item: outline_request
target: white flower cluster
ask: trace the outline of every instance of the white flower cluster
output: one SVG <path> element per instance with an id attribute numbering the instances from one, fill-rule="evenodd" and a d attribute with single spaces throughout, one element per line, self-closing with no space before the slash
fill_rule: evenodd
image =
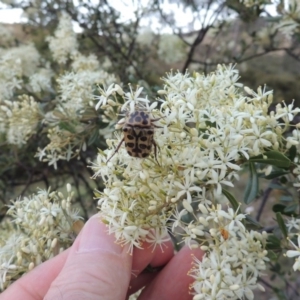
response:
<path id="1" fill-rule="evenodd" d="M 19 97 L 19 101 L 11 101 L 7 100 L 2 102 L 0 100 L 0 108 L 2 112 L 0 112 L 0 122 L 2 125 L 0 128 L 0 132 L 6 132 L 6 139 L 8 143 L 16 145 L 20 147 L 24 144 L 26 144 L 27 140 L 36 132 L 37 126 L 41 118 L 38 103 L 31 97 L 25 95 Z"/>
<path id="2" fill-rule="evenodd" d="M 294 250 L 289 250 L 286 252 L 286 256 L 292 258 L 296 257 L 294 262 L 293 269 L 295 271 L 300 271 L 300 220 L 299 218 L 291 217 L 292 218 L 288 218 L 285 222 L 286 227 L 288 231 L 288 241 L 289 239 L 291 245 Z M 299 245 L 296 245 L 296 239 L 297 240 L 297 244 Z"/>
<path id="3" fill-rule="evenodd" d="M 59 22 L 57 30 L 55 32 L 55 37 L 48 37 L 47 39 L 49 43 L 49 47 L 52 53 L 54 60 L 61 64 L 66 64 L 67 60 L 72 54 L 77 52 L 78 45 L 75 32 L 73 31 L 72 20 L 70 16 L 66 13 L 62 13 Z"/>
<path id="4" fill-rule="evenodd" d="M 33 93 L 40 93 L 43 91 L 53 91 L 51 81 L 53 74 L 52 70 L 49 68 L 39 68 L 36 72 L 29 77 L 29 84 L 31 88 Z"/>
<path id="5" fill-rule="evenodd" d="M 300 28 L 300 4 L 299 0 L 286 0 L 283 5 L 282 3 L 280 6 L 280 12 L 282 16 L 282 18 L 275 28 L 280 30 L 283 33 L 288 36 L 290 36 L 297 32 L 299 32 Z"/>
<path id="6" fill-rule="evenodd" d="M 154 245 L 165 242 L 168 227 L 175 231 L 179 227 L 184 233 L 183 240 L 190 245 L 193 240 L 204 246 L 207 239 L 207 257 L 204 265 L 209 269 L 194 271 L 195 279 L 203 284 L 195 285 L 196 292 L 203 288 L 207 295 L 206 299 L 220 299 L 211 296 L 231 289 L 227 294 L 236 296 L 223 299 L 238 299 L 244 290 L 248 298 L 252 299 L 250 290 L 257 285 L 256 280 L 266 261 L 265 235 L 246 231 L 241 222 L 245 215 L 236 216 L 230 208 L 227 214 L 218 206 L 214 208 L 225 186 L 233 186 L 234 180 L 239 178 L 240 165 L 251 157 L 264 153 L 269 150 L 276 150 L 285 153 L 290 146 L 299 143 L 299 135 L 290 135 L 288 143 L 283 135 L 294 115 L 298 113 L 300 109 L 293 109 L 293 105 L 278 105 L 275 112 L 268 113 L 268 108 L 272 101 L 272 92 L 259 88 L 257 92 L 245 87 L 246 95 L 238 82 L 239 74 L 233 67 L 219 66 L 216 71 L 206 76 L 196 73 L 192 76 L 180 73 L 170 74 L 165 79 L 165 88 L 158 93 L 165 97 L 150 105 L 148 98 L 142 95 L 142 88 L 125 93 L 119 85 L 112 85 L 108 88 L 100 90 L 101 95 L 96 107 L 101 107 L 107 115 L 114 115 L 118 110 L 147 110 L 156 125 L 154 139 L 158 147 L 157 162 L 154 154 L 144 159 L 131 157 L 122 145 L 114 155 L 115 147 L 120 144 L 121 138 L 106 141 L 111 148 L 99 154 L 92 167 L 95 172 L 94 178 L 99 176 L 104 180 L 105 190 L 97 194 L 99 207 L 110 233 L 115 233 L 118 243 L 139 247 L 145 239 Z M 224 260 L 224 273 L 213 273 L 210 268 L 218 269 L 227 253 L 230 257 Z M 188 212 L 192 220 L 186 224 L 181 220 Z M 220 245 L 220 241 L 211 243 L 212 238 L 218 237 L 224 244 Z M 121 128 L 126 122 L 126 118 L 119 122 L 117 127 Z M 248 254 L 253 261 L 246 266 Z M 218 227 L 210 228 L 212 220 Z M 204 210 L 210 212 L 205 216 L 201 216 Z M 211 256 L 214 266 L 208 262 Z M 161 107 L 157 109 L 159 101 Z M 212 276 L 207 277 L 206 272 Z"/>
<path id="7" fill-rule="evenodd" d="M 96 84 L 103 85 L 107 85 L 117 80 L 114 75 L 111 75 L 100 69 L 100 64 L 95 55 L 84 56 L 77 51 L 77 46 L 76 36 L 72 28 L 71 17 L 64 13 L 62 16 L 54 38 L 50 38 L 50 47 L 56 60 L 59 59 L 55 56 L 62 52 L 58 62 L 62 64 L 66 62 L 68 57 L 71 63 L 71 69 L 60 75 L 56 80 L 58 84 L 58 91 L 57 104 L 53 111 L 47 113 L 43 121 L 48 127 L 47 136 L 50 141 L 43 149 L 39 148 L 36 155 L 41 160 L 57 168 L 57 161 L 62 160 L 69 160 L 79 154 L 81 149 L 84 150 L 86 146 L 84 133 L 87 129 L 80 121 L 85 118 L 85 124 L 91 119 L 96 118 L 95 110 L 91 111 L 91 107 L 90 103 L 93 98 L 93 92 Z M 35 79 L 35 89 L 38 90 L 38 83 Z M 61 38 L 63 40 L 60 47 L 56 48 L 59 43 Z M 65 39 L 64 35 L 69 35 L 69 38 Z M 64 128 L 63 123 L 69 128 Z"/>
<path id="8" fill-rule="evenodd" d="M 87 70 L 94 71 L 98 71 L 100 68 L 100 64 L 97 58 L 94 54 L 90 54 L 89 56 L 85 56 L 78 52 L 79 53 L 74 54 L 72 58 L 72 68 L 74 72 L 86 71 Z"/>
<path id="9" fill-rule="evenodd" d="M 40 58 L 39 54 L 33 45 L 29 44 L 30 45 L 24 45 L 17 47 L 6 49 L 0 49 L 0 100 L 7 100 L 12 98 L 16 90 L 21 89 L 23 84 L 22 80 L 22 76 L 28 76 L 33 75 L 36 71 Z"/>
<path id="10" fill-rule="evenodd" d="M 295 260 L 293 267 L 293 270 L 296 271 L 300 271 L 300 235 L 298 232 L 297 243 L 299 245 L 296 245 L 291 239 L 290 242 L 291 244 L 295 250 L 289 250 L 286 252 L 286 256 L 292 258 L 296 257 Z"/>
<path id="11" fill-rule="evenodd" d="M 82 70 L 78 72 L 73 72 L 67 73 L 61 76 L 57 80 L 59 86 L 60 98 L 60 102 L 57 109 L 67 116 L 76 119 L 85 111 L 93 97 L 93 85 L 98 84 L 109 84 L 113 81 L 116 81 L 116 79 L 113 75 L 109 75 L 107 72 L 100 70 L 94 71 L 88 70 Z"/>
<path id="12" fill-rule="evenodd" d="M 0 240 L 0 287 L 2 291 L 14 281 L 30 270 L 34 267 L 56 255 L 66 249 L 72 244 L 74 237 L 74 229 L 76 222 L 81 222 L 77 211 L 72 210 L 71 206 L 71 202 L 73 195 L 70 184 L 67 185 L 67 197 L 60 192 L 48 190 L 41 190 L 37 193 L 27 197 L 20 198 L 14 201 L 7 213 L 7 215 L 12 217 L 12 224 L 16 225 L 13 230 L 11 227 L 7 235 L 3 228 Z"/>
<path id="13" fill-rule="evenodd" d="M 199 221 L 201 225 L 195 226 L 191 223 L 188 227 L 190 234 L 194 234 L 195 238 L 202 243 L 201 249 L 207 252 L 202 260 L 196 262 L 191 274 L 195 279 L 193 286 L 196 294 L 193 299 L 198 300 L 203 299 L 207 300 L 220 299 L 254 299 L 254 295 L 252 291 L 256 288 L 264 290 L 262 286 L 257 283 L 258 276 L 266 269 L 266 263 L 269 259 L 266 256 L 268 251 L 264 250 L 266 244 L 267 236 L 265 232 L 261 233 L 254 231 L 247 231 L 242 222 L 246 215 L 235 213 L 233 209 L 229 208 L 227 213 L 222 209 L 220 204 L 207 209 L 204 205 L 199 205 L 201 213 L 199 217 Z"/>

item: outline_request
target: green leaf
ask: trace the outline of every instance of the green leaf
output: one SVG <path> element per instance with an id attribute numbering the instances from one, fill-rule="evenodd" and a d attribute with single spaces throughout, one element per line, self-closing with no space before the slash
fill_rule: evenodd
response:
<path id="1" fill-rule="evenodd" d="M 76 133 L 75 129 L 73 125 L 67 122 L 60 122 L 59 124 L 59 128 L 70 132 L 72 133 Z"/>
<path id="2" fill-rule="evenodd" d="M 227 190 L 223 188 L 222 187 L 222 192 L 223 194 L 228 200 L 231 204 L 235 212 L 236 211 L 237 211 L 240 205 L 233 195 Z"/>
<path id="3" fill-rule="evenodd" d="M 249 161 L 254 162 L 260 163 L 273 165 L 278 167 L 281 168 L 289 168 L 291 164 L 291 163 L 290 159 L 281 153 L 277 151 L 272 151 L 274 150 L 266 152 L 262 155 L 259 155 L 255 157 L 250 158 Z"/>
<path id="4" fill-rule="evenodd" d="M 272 183 L 268 186 L 272 189 L 277 190 L 286 190 L 287 188 L 286 187 L 276 183 Z"/>
<path id="5" fill-rule="evenodd" d="M 288 212 L 286 210 L 287 206 L 282 204 L 275 204 L 272 209 L 274 213 L 281 213 L 282 215 L 291 216 L 294 214 L 290 212 Z"/>
<path id="6" fill-rule="evenodd" d="M 299 216 L 298 215 L 298 207 L 299 207 L 297 203 L 293 203 L 295 204 L 292 204 L 288 206 L 284 209 L 284 213 L 286 214 L 293 215 L 295 217 Z"/>
<path id="7" fill-rule="evenodd" d="M 286 176 L 282 176 L 280 179 L 280 183 L 283 184 L 289 183 L 288 182 L 288 180 Z"/>
<path id="8" fill-rule="evenodd" d="M 289 150 L 288 157 L 291 161 L 295 161 L 294 160 L 297 154 L 297 148 L 294 144 Z"/>
<path id="9" fill-rule="evenodd" d="M 93 130 L 89 138 L 88 143 L 89 146 L 93 144 L 100 138 L 99 135 L 99 131 L 100 130 L 97 129 Z"/>
<path id="10" fill-rule="evenodd" d="M 287 237 L 288 235 L 288 231 L 285 224 L 283 217 L 282 219 L 282 214 L 279 212 L 277 212 L 276 215 L 276 217 L 279 227 L 280 228 L 282 233 L 283 233 L 284 237 Z"/>
<path id="11" fill-rule="evenodd" d="M 267 250 L 272 249 L 280 249 L 281 247 L 281 240 L 279 238 L 272 234 L 273 235 L 269 235 L 267 239 Z"/>
<path id="12" fill-rule="evenodd" d="M 277 261 L 278 260 L 278 256 L 274 251 L 270 250 L 268 250 L 268 252 L 267 257 L 272 261 Z"/>
<path id="13" fill-rule="evenodd" d="M 270 179 L 268 180 L 280 177 L 290 173 L 290 172 L 280 169 L 278 169 L 271 172 L 271 173 L 267 175 L 261 174 L 258 176 L 261 178 Z"/>
<path id="14" fill-rule="evenodd" d="M 280 196 L 279 200 L 285 202 L 289 202 L 293 201 L 293 197 L 290 195 L 284 195 Z"/>
<path id="15" fill-rule="evenodd" d="M 250 172 L 249 177 L 245 191 L 244 198 L 244 203 L 249 204 L 255 199 L 258 193 L 259 184 L 258 183 L 258 178 L 254 163 L 250 162 L 249 163 L 249 170 Z"/>
<path id="16" fill-rule="evenodd" d="M 255 218 L 249 215 L 246 215 L 246 220 L 250 223 L 254 225 L 256 226 L 254 227 L 262 228 L 262 226 L 258 221 L 257 222 Z"/>

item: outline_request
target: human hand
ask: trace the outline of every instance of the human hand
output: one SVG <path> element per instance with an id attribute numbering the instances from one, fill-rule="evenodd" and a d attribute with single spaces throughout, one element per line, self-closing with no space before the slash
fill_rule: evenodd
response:
<path id="1" fill-rule="evenodd" d="M 85 225 L 75 241 L 72 247 L 50 260 L 40 265 L 18 280 L 0 295 L 0 300 L 37 300 L 41 299 L 50 300 L 68 299 L 77 300 L 120 300 L 127 299 L 129 295 L 135 292 L 145 285 L 145 287 L 138 299 L 143 300 L 159 299 L 186 300 L 193 298 L 189 293 L 189 285 L 193 282 L 193 278 L 187 275 L 192 265 L 193 255 L 200 259 L 204 253 L 199 249 L 191 250 L 187 247 L 182 248 L 175 256 L 171 240 L 165 244 L 162 251 L 160 247 L 150 248 L 144 243 L 143 250 L 135 248 L 132 255 L 128 254 L 128 245 L 123 247 L 115 243 L 115 235 L 108 235 L 106 226 L 99 221 L 99 215 L 91 218 Z M 155 267 L 165 266 L 159 272 L 151 273 L 143 272 L 148 265 Z"/>

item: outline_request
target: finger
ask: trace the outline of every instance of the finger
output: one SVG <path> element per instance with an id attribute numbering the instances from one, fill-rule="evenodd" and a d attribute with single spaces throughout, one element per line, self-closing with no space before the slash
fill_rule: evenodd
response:
<path id="1" fill-rule="evenodd" d="M 0 300 L 22 299 L 25 300 L 38 300 L 42 299 L 48 290 L 52 281 L 55 279 L 63 267 L 69 253 L 70 248 L 55 257 L 40 265 L 35 268 L 26 275 L 22 277 L 15 282 L 6 290 L 0 295 Z"/>
<path id="2" fill-rule="evenodd" d="M 144 249 L 134 249 L 133 257 L 132 278 L 131 276 L 130 287 L 128 293 L 129 295 L 134 293 L 152 281 L 158 273 L 158 270 L 152 269 L 152 267 L 156 268 L 157 267 L 163 266 L 168 263 L 174 254 L 174 249 L 171 240 L 159 246 L 154 249 L 150 244 L 144 243 L 143 245 Z M 147 266 L 149 266 L 149 270 L 147 270 Z"/>
<path id="3" fill-rule="evenodd" d="M 138 277 L 132 280 L 131 279 L 130 285 L 128 290 L 127 299 L 131 295 L 138 291 L 145 286 L 151 283 L 152 280 L 157 276 L 158 272 L 144 272 L 146 273 L 141 273 Z"/>
<path id="4" fill-rule="evenodd" d="M 132 279 L 136 278 L 140 273 L 144 271 L 147 266 L 150 265 L 153 267 L 163 266 L 171 259 L 174 254 L 174 249 L 171 240 L 153 249 L 152 245 L 146 242 L 142 244 L 143 249 L 135 248 L 133 252 L 133 257 L 132 268 L 133 274 Z"/>
<path id="5" fill-rule="evenodd" d="M 107 299 L 124 299 L 127 292 L 131 273 L 132 256 L 128 254 L 128 247 L 123 247 L 115 243 L 115 235 L 108 235 L 106 226 L 100 221 L 99 216 L 94 216 L 85 225 L 80 236 L 75 242 L 72 247 L 66 262 L 61 272 L 54 281 L 45 297 L 46 300 L 73 299 L 101 299 L 100 297 Z M 116 289 L 116 282 L 118 286 Z"/>
<path id="6" fill-rule="evenodd" d="M 189 293 L 189 285 L 195 280 L 190 276 L 188 276 L 188 271 L 191 269 L 194 257 L 201 259 L 204 253 L 200 249 L 196 249 L 192 250 L 186 246 L 180 250 L 160 272 L 144 290 L 138 300 L 150 300 L 154 299 L 167 300 L 172 299 L 177 300 L 189 300 L 194 297 Z"/>

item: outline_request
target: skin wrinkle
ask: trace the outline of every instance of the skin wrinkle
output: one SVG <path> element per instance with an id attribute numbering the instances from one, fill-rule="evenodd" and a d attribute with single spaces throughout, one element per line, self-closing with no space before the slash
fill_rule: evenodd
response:
<path id="1" fill-rule="evenodd" d="M 74 290 L 64 291 L 61 290 L 61 287 L 56 286 L 54 287 L 53 288 L 53 295 L 49 296 L 48 298 L 47 294 L 44 299 L 45 300 L 68 300 L 66 299 L 74 300 L 79 299 L 77 300 L 86 299 L 86 300 L 95 299 L 100 300 L 99 295 L 98 293 L 88 292 L 82 290 L 78 291 Z M 105 300 L 105 299 L 106 298 L 102 299 Z"/>
<path id="2" fill-rule="evenodd" d="M 67 298 L 62 297 L 58 299 L 75 299 L 70 297 L 69 296 L 69 292 L 73 294 L 75 290 L 81 289 L 77 294 L 85 293 L 83 288 L 89 285 L 90 288 L 89 293 L 91 300 L 93 294 L 98 295 L 99 293 L 99 289 L 101 286 L 101 291 L 106 291 L 103 293 L 108 295 L 111 291 L 115 292 L 112 299 L 121 299 L 120 291 L 127 289 L 125 288 L 120 288 L 116 289 L 116 283 L 121 284 L 125 287 L 128 285 L 130 279 L 128 270 L 131 268 L 131 264 L 127 264 L 128 260 L 123 258 L 124 252 L 121 254 L 112 253 L 106 250 L 98 249 L 99 254 L 95 254 L 96 250 L 92 250 L 94 256 L 102 257 L 104 252 L 106 261 L 115 261 L 109 266 L 106 264 L 103 266 L 107 268 L 101 268 L 101 264 L 99 267 L 99 262 L 94 262 L 93 260 L 86 262 L 91 252 L 83 252 L 79 253 L 75 251 L 75 255 L 70 258 L 66 264 L 64 272 L 68 274 L 73 274 L 73 278 L 71 284 L 68 284 L 69 278 L 59 276 L 51 287 L 49 298 L 47 294 L 46 300 L 55 299 L 60 295 L 52 295 L 52 287 L 61 288 L 67 293 Z M 78 261 L 79 261 L 85 264 L 90 264 L 90 267 L 86 266 L 86 270 L 91 272 L 85 273 L 85 277 L 84 279 L 78 271 Z M 128 280 L 126 285 L 126 275 Z M 128 255 L 126 251 L 124 255 Z M 81 255 L 81 259 L 77 257 Z M 111 276 L 112 272 L 115 276 Z"/>
<path id="3" fill-rule="evenodd" d="M 27 297 L 30 296 L 32 297 L 32 299 L 40 300 L 41 298 L 36 294 L 36 290 L 33 290 L 32 292 L 32 288 L 21 281 L 22 282 L 19 282 L 15 285 L 19 285 L 21 289 L 25 292 Z"/>

